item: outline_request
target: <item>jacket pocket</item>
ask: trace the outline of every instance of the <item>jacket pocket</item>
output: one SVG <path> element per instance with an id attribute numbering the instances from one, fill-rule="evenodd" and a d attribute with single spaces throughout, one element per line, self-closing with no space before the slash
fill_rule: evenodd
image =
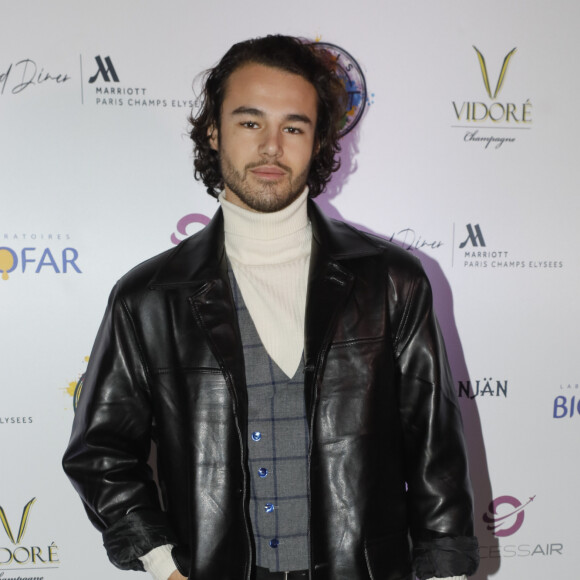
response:
<path id="1" fill-rule="evenodd" d="M 410 548 L 410 544 L 407 531 L 394 533 L 378 538 L 369 539 L 365 540 L 365 557 L 369 573 L 371 580 L 411 580 L 412 576 L 412 569 Z"/>

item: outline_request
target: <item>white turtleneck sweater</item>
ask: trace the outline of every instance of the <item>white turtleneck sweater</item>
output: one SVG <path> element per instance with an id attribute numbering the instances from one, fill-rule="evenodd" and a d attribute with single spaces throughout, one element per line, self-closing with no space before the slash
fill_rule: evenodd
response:
<path id="1" fill-rule="evenodd" d="M 306 296 L 312 237 L 312 232 L 307 213 L 308 190 L 306 190 L 289 206 L 280 211 L 272 213 L 259 213 L 246 210 L 226 200 L 223 192 L 219 198 L 224 216 L 225 248 L 242 295 L 262 342 L 268 353 L 288 377 L 292 377 L 298 367 L 304 346 L 304 328 Z"/>
<path id="2" fill-rule="evenodd" d="M 304 346 L 304 329 L 306 298 L 312 236 L 312 232 L 307 213 L 308 188 L 293 203 L 279 212 L 263 213 L 248 211 L 226 200 L 223 192 L 219 197 L 224 217 L 225 244 L 226 252 L 244 300 L 264 346 L 270 356 L 287 376 L 292 377 L 298 367 Z M 165 545 L 154 549 L 141 558 L 145 568 L 157 580 L 166 580 L 176 568 L 171 555 L 171 545 Z M 443 580 L 467 580 L 464 575 Z"/>

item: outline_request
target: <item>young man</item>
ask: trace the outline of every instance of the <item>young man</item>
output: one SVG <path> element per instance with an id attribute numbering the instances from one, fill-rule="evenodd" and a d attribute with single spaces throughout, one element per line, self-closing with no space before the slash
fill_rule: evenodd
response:
<path id="1" fill-rule="evenodd" d="M 234 45 L 206 78 L 201 111 L 192 119 L 196 174 L 222 205 L 209 226 L 179 246 L 134 268 L 114 288 L 87 370 L 64 467 L 82 497 L 90 519 L 101 530 L 110 559 L 120 569 L 147 569 L 158 579 L 220 580 L 309 578 L 319 580 L 408 580 L 414 571 L 421 579 L 457 577 L 476 571 L 478 545 L 473 535 L 472 500 L 460 417 L 441 337 L 432 308 L 430 288 L 418 261 L 396 246 L 325 218 L 309 198 L 319 194 L 337 167 L 339 126 L 345 111 L 345 91 L 332 69 L 332 60 L 322 48 L 290 37 L 272 36 Z M 157 443 L 159 490 L 147 464 L 152 439 Z"/>

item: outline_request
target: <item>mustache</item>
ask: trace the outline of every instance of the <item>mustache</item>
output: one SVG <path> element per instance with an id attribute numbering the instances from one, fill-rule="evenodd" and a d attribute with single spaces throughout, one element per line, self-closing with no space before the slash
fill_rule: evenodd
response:
<path id="1" fill-rule="evenodd" d="M 261 161 L 252 162 L 245 165 L 245 171 L 251 170 L 251 169 L 259 167 L 266 165 L 273 166 L 277 167 L 290 174 L 292 173 L 291 168 L 283 164 L 278 161 L 274 161 L 260 160 Z"/>

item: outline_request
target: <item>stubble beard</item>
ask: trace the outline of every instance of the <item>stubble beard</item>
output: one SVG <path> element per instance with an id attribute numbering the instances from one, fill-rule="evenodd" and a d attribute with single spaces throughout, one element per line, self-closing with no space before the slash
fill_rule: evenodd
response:
<path id="1" fill-rule="evenodd" d="M 242 173 L 235 168 L 224 151 L 220 148 L 219 152 L 220 166 L 223 180 L 226 187 L 230 190 L 247 206 L 254 211 L 264 213 L 271 213 L 279 211 L 287 207 L 300 196 L 306 185 L 310 166 L 306 167 L 304 171 L 294 178 L 293 174 L 290 168 L 275 161 L 264 160 L 247 164 Z M 255 177 L 256 185 L 249 183 L 247 177 L 250 170 L 265 164 L 278 166 L 286 172 L 284 181 L 279 182 L 272 182 Z"/>

